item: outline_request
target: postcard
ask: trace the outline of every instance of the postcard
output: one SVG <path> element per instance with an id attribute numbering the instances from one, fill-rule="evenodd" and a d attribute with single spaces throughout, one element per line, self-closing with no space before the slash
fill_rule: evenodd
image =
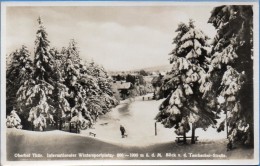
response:
<path id="1" fill-rule="evenodd" d="M 17 2 L 1 2 L 1 165 L 149 165 L 259 165 L 259 15 L 259 2 L 255 1 L 238 2 L 208 1 L 179 2 L 175 1 L 93 1 L 69 2 L 60 1 L 54 2 L 47 1 Z"/>

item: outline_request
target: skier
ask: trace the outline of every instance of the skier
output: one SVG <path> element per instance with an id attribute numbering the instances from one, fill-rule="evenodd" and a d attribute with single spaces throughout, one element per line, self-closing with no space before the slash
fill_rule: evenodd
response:
<path id="1" fill-rule="evenodd" d="M 120 124 L 120 129 L 122 137 L 123 139 L 125 136 L 125 128 L 121 125 Z"/>

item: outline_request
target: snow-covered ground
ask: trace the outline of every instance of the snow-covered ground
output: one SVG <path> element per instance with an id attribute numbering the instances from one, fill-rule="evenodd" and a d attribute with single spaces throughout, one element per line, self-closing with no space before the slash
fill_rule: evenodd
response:
<path id="1" fill-rule="evenodd" d="M 72 133 L 56 130 L 52 131 L 40 132 L 12 129 L 8 128 L 6 132 L 7 136 L 6 139 L 6 144 L 7 148 L 6 153 L 7 160 L 11 161 L 22 160 L 26 161 L 35 160 L 101 160 L 111 159 L 118 160 L 138 160 L 142 159 L 149 160 L 181 160 L 208 160 L 231 159 L 253 159 L 253 148 L 244 148 L 240 147 L 230 151 L 225 150 L 227 141 L 223 140 L 208 141 L 204 142 L 199 142 L 195 144 L 181 145 L 174 142 L 164 143 L 142 147 L 134 146 L 121 146 L 116 144 L 112 144 L 105 141 L 99 140 L 99 138 L 90 137 L 86 135 Z M 91 158 L 83 158 L 76 155 L 76 157 L 46 157 L 49 154 L 76 154 L 80 153 L 97 154 L 106 154 L 106 153 L 114 155 L 113 159 L 109 157 L 101 158 L 103 157 Z M 176 153 L 183 154 L 187 153 L 200 154 L 224 154 L 224 157 L 211 158 L 205 157 L 188 157 L 179 156 L 172 158 L 166 157 L 166 153 Z M 119 153 L 123 153 L 128 154 L 132 153 L 145 154 L 143 153 L 155 154 L 159 153 L 163 154 L 161 158 L 154 158 L 151 156 L 143 158 L 137 157 L 131 157 L 127 156 L 123 157 L 115 157 Z M 30 154 L 33 153 L 38 153 L 43 155 L 39 158 L 29 157 L 15 157 L 15 154 Z M 148 140 L 144 140 L 141 142 L 145 142 Z"/>
<path id="2" fill-rule="evenodd" d="M 157 123 L 157 134 L 155 137 L 155 121 L 154 119 L 158 111 L 159 106 L 162 100 L 157 101 L 155 100 L 147 100 L 148 97 L 152 98 L 152 94 L 145 95 L 145 99 L 143 102 L 143 96 L 140 96 L 133 99 L 129 99 L 124 101 L 110 112 L 105 115 L 101 116 L 98 120 L 98 122 L 94 125 L 94 129 L 87 130 L 83 130 L 81 133 L 85 135 L 89 135 L 89 131 L 95 133 L 97 139 L 112 143 L 117 144 L 124 146 L 144 146 L 153 145 L 153 144 L 170 142 L 174 141 L 177 135 L 175 134 L 173 129 L 164 128 L 162 124 Z M 201 129 L 196 129 L 196 136 L 199 136 L 199 141 L 206 141 L 224 139 L 226 138 L 226 133 L 225 131 L 218 133 L 215 128 L 210 127 L 205 131 Z M 121 138 L 121 134 L 119 129 L 120 125 L 124 126 L 128 135 L 128 138 Z M 188 134 L 189 137 L 191 135 L 191 131 Z"/>
<path id="3" fill-rule="evenodd" d="M 100 153 L 108 153 L 116 156 L 119 153 L 136 153 L 140 154 L 149 153 L 160 153 L 164 156 L 160 158 L 147 157 L 143 159 L 150 160 L 160 159 L 169 160 L 177 160 L 182 159 L 186 160 L 197 159 L 201 160 L 236 159 L 252 159 L 253 155 L 253 149 L 239 147 L 231 151 L 226 151 L 226 144 L 227 144 L 225 132 L 217 133 L 215 129 L 210 128 L 206 131 L 199 129 L 196 130 L 196 135 L 199 136 L 199 141 L 195 144 L 182 145 L 175 143 L 176 134 L 174 133 L 174 129 L 169 129 L 165 128 L 159 123 L 157 123 L 157 136 L 155 136 L 154 129 L 154 118 L 158 111 L 158 107 L 161 101 L 148 100 L 150 101 L 142 101 L 142 97 L 137 97 L 137 98 L 129 100 L 123 102 L 111 112 L 101 117 L 95 125 L 95 129 L 81 131 L 81 134 L 72 133 L 56 130 L 52 131 L 40 132 L 12 129 L 7 129 L 7 135 L 6 139 L 7 143 L 7 160 L 15 160 L 75 160 L 104 159 L 112 159 L 110 158 L 83 158 L 79 157 L 71 158 L 62 157 L 56 158 L 51 158 L 47 157 L 47 153 L 52 153 L 57 154 L 64 153 L 68 154 L 89 153 L 99 154 Z M 187 158 L 182 156 L 173 158 L 166 157 L 165 153 L 176 153 L 183 154 L 187 153 L 202 154 L 224 154 L 224 157 L 220 158 L 200 158 Z M 44 156 L 38 159 L 34 158 L 20 158 L 14 157 L 14 154 L 26 154 L 36 152 L 41 154 Z M 119 128 L 120 124 L 124 125 L 127 131 L 128 137 L 126 138 L 121 138 L 120 132 Z M 122 159 L 132 160 L 136 159 L 140 160 L 142 158 L 125 156 L 120 158 L 114 157 L 113 159 Z M 96 137 L 89 136 L 89 132 L 93 132 L 97 134 Z M 106 123 L 108 125 L 100 125 Z"/>
<path id="4" fill-rule="evenodd" d="M 207 131 L 200 129 L 196 129 L 196 136 L 199 136 L 199 141 L 195 144 L 189 144 L 186 146 L 175 143 L 176 134 L 174 133 L 174 129 L 169 129 L 165 128 L 159 123 L 157 123 L 157 136 L 155 136 L 155 122 L 154 118 L 158 112 L 158 107 L 162 101 L 148 100 L 143 101 L 141 96 L 134 99 L 129 99 L 124 101 L 110 112 L 108 114 L 101 116 L 97 123 L 94 125 L 94 129 L 90 129 L 81 131 L 81 134 L 72 133 L 56 130 L 52 131 L 40 132 L 11 129 L 7 129 L 7 135 L 6 139 L 7 143 L 7 156 L 8 160 L 37 160 L 34 158 L 20 158 L 14 157 L 14 154 L 19 153 L 21 154 L 26 153 L 37 152 L 43 154 L 43 157 L 38 160 L 57 160 L 67 159 L 71 160 L 73 158 L 48 158 L 45 154 L 50 153 L 58 154 L 61 153 L 96 153 L 107 153 L 116 155 L 118 153 L 161 153 L 164 155 L 161 159 L 170 159 L 164 156 L 167 153 L 178 153 L 183 154 L 187 153 L 202 154 L 206 153 L 213 154 L 224 154 L 224 158 L 191 158 L 177 157 L 174 159 L 205 159 L 209 160 L 214 159 L 251 159 L 253 156 L 253 148 L 247 148 L 239 147 L 231 151 L 226 151 L 226 146 L 227 142 L 226 137 L 226 132 L 217 133 L 216 130 L 210 127 Z M 127 138 L 121 138 L 121 134 L 119 128 L 122 124 L 126 129 L 128 136 Z M 141 159 L 139 158 L 124 157 L 122 158 L 113 158 L 116 159 Z M 89 132 L 95 133 L 96 137 L 90 136 Z M 74 157 L 74 160 L 87 158 Z M 155 159 L 150 156 L 150 157 L 144 159 Z M 96 159 L 104 159 L 102 158 L 93 158 Z M 187 135 L 191 135 L 190 131 Z"/>

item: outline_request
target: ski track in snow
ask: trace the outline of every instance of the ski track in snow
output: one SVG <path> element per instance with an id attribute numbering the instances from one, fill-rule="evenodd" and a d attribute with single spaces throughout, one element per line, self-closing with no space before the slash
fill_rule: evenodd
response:
<path id="1" fill-rule="evenodd" d="M 96 134 L 95 138 L 103 141 L 124 146 L 147 146 L 160 143 L 173 142 L 177 136 L 174 132 L 174 128 L 170 129 L 164 128 L 162 124 L 157 123 L 157 136 L 155 136 L 155 121 L 154 119 L 159 110 L 158 110 L 160 103 L 164 100 L 151 100 L 147 101 L 148 96 L 151 98 L 152 94 L 146 96 L 145 102 L 141 100 L 143 96 L 136 97 L 135 99 L 128 99 L 123 101 L 115 108 L 110 112 L 100 117 L 97 122 L 94 126 L 94 129 L 87 129 L 80 132 L 85 136 L 89 136 L 89 132 L 92 132 Z M 205 132 L 202 128 L 196 129 L 196 136 L 199 136 L 198 141 L 204 142 L 225 139 L 226 137 L 226 130 L 219 133 L 214 128 L 210 127 Z M 121 134 L 119 128 L 121 124 L 125 127 L 128 137 L 124 138 L 121 137 Z M 221 122 L 225 115 L 221 115 L 221 119 L 217 122 Z M 191 137 L 191 131 L 186 135 Z"/>

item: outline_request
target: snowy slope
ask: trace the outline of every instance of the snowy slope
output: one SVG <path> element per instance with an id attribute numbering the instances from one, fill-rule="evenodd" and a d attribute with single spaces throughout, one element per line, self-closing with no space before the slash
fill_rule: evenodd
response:
<path id="1" fill-rule="evenodd" d="M 157 101 L 153 100 L 147 101 L 147 97 L 152 95 L 147 95 L 145 101 L 142 101 L 142 97 L 138 97 L 124 101 L 112 111 L 107 114 L 102 116 L 98 121 L 98 122 L 91 131 L 97 134 L 97 138 L 105 141 L 122 145 L 131 146 L 146 146 L 155 144 L 175 141 L 176 135 L 173 129 L 164 128 L 160 123 L 157 123 L 157 136 L 155 136 L 155 122 L 154 118 L 158 112 L 158 108 L 162 100 Z M 219 133 L 214 128 L 210 127 L 205 131 L 201 129 L 196 129 L 196 136 L 199 136 L 199 141 L 226 139 L 226 131 Z M 123 125 L 126 129 L 128 136 L 127 138 L 122 139 L 120 134 L 119 125 Z M 82 134 L 88 135 L 90 130 L 82 131 Z M 191 130 L 187 135 L 191 135 Z"/>

